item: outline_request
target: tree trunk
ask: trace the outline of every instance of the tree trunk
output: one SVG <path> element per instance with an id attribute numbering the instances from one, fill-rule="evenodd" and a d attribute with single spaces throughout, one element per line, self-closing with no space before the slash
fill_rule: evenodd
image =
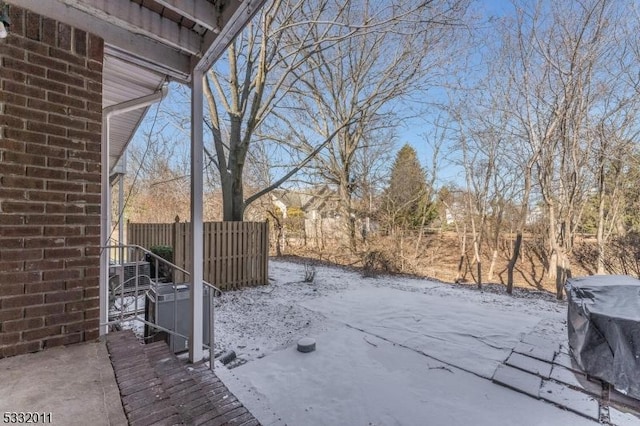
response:
<path id="1" fill-rule="evenodd" d="M 457 273 L 455 281 L 456 283 L 460 282 L 463 277 L 462 270 L 464 264 L 466 253 L 466 226 L 462 237 L 461 244 L 460 258 L 457 270 Z"/>
<path id="2" fill-rule="evenodd" d="M 399 255 L 400 257 L 400 272 L 404 272 L 404 265 L 405 261 L 404 254 L 404 231 L 402 231 L 400 235 Z"/>
<path id="3" fill-rule="evenodd" d="M 234 169 L 228 170 L 221 182 L 223 201 L 223 221 L 243 221 L 245 204 L 243 186 L 242 174 L 243 164 L 231 165 Z M 232 156 L 232 160 L 237 156 Z"/>
<path id="4" fill-rule="evenodd" d="M 556 231 L 556 225 L 557 227 L 555 210 L 553 205 L 547 205 L 549 218 L 548 221 L 549 230 L 548 228 L 549 250 L 550 253 L 549 258 L 548 271 L 547 271 L 549 279 L 555 280 L 557 277 L 557 268 L 559 264 L 559 255 L 561 250 L 559 246 Z"/>
<path id="5" fill-rule="evenodd" d="M 283 225 L 278 216 L 269 210 L 267 212 L 274 220 L 274 226 L 277 231 L 276 244 L 276 256 L 281 258 L 282 254 L 283 244 L 284 239 L 283 232 Z"/>
<path id="6" fill-rule="evenodd" d="M 599 181 L 600 179 L 599 192 L 598 222 L 597 231 L 597 246 L 598 250 L 597 265 L 597 274 L 601 275 L 605 273 L 604 263 L 605 259 L 605 240 L 604 236 L 605 218 L 605 196 L 604 171 L 601 167 Z"/>
<path id="7" fill-rule="evenodd" d="M 512 255 L 508 264 L 508 269 L 507 292 L 508 294 L 512 294 L 513 290 L 514 280 L 514 271 L 517 260 L 520 254 L 521 245 L 522 241 L 522 232 L 519 230 L 517 233 L 515 243 L 513 250 Z"/>
<path id="8" fill-rule="evenodd" d="M 279 245 L 281 248 L 281 253 L 284 248 L 286 243 L 285 230 L 284 225 L 280 227 L 279 232 Z"/>
<path id="9" fill-rule="evenodd" d="M 228 220 L 237 221 L 243 221 L 244 217 L 244 197 L 243 188 L 242 173 L 237 173 L 234 177 L 233 187 L 232 192 L 232 218 Z"/>
<path id="10" fill-rule="evenodd" d="M 223 201 L 223 221 L 244 221 L 244 201 L 242 184 L 228 185 L 222 185 Z"/>
<path id="11" fill-rule="evenodd" d="M 557 300 L 563 300 L 564 286 L 568 278 L 572 277 L 569 260 L 563 252 L 561 255 L 561 260 L 557 266 L 556 281 L 556 296 Z"/>
<path id="12" fill-rule="evenodd" d="M 490 282 L 493 280 L 493 276 L 495 272 L 495 267 L 497 260 L 498 255 L 498 251 L 497 248 L 494 248 L 493 251 L 490 266 L 487 277 L 488 282 Z"/>
<path id="13" fill-rule="evenodd" d="M 477 267 L 477 287 L 479 290 L 482 289 L 482 277 L 481 272 L 482 274 L 481 262 L 482 264 L 480 253 L 480 248 L 478 239 L 474 235 L 474 256 L 476 261 Z"/>
<path id="14" fill-rule="evenodd" d="M 356 222 L 355 217 L 353 217 L 350 212 L 348 219 L 348 225 L 349 243 L 350 249 L 354 252 L 356 251 L 357 247 L 357 243 Z"/>
<path id="15" fill-rule="evenodd" d="M 557 279 L 557 273 L 559 264 L 558 257 L 558 253 L 556 249 L 552 247 L 551 252 L 551 253 L 549 257 L 548 274 L 548 278 L 553 280 Z"/>
<path id="16" fill-rule="evenodd" d="M 223 221 L 232 221 L 233 219 L 232 187 L 231 182 L 227 180 L 223 180 L 221 183 L 222 194 L 223 208 Z"/>
<path id="17" fill-rule="evenodd" d="M 355 252 L 357 247 L 357 239 L 355 217 L 353 214 L 352 201 L 352 193 L 348 186 L 348 178 L 343 177 L 343 182 L 341 182 L 339 188 L 340 204 L 339 204 L 344 228 L 343 229 L 346 233 L 348 240 L 349 247 L 353 253 Z M 343 173 L 348 177 L 348 173 Z"/>
<path id="18" fill-rule="evenodd" d="M 605 274 L 605 242 L 603 236 L 603 226 L 599 223 L 598 227 L 597 236 L 598 255 L 597 262 L 597 275 L 601 275 Z"/>
<path id="19" fill-rule="evenodd" d="M 281 257 L 282 255 L 282 244 L 283 230 L 281 225 L 277 223 L 276 227 L 277 231 L 276 252 L 276 257 Z"/>
<path id="20" fill-rule="evenodd" d="M 465 255 L 463 253 L 460 257 L 457 270 L 457 274 L 456 277 L 455 282 L 458 283 L 461 281 L 462 277 L 462 270 L 464 263 L 465 259 Z"/>

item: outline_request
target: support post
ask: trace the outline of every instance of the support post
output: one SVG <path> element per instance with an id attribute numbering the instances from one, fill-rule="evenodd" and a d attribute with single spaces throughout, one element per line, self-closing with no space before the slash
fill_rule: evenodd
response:
<path id="1" fill-rule="evenodd" d="M 189 361 L 195 363 L 203 360 L 203 164 L 203 156 L 204 152 L 203 143 L 203 72 L 196 68 L 193 72 L 191 91 L 191 202 L 190 257 L 189 269 L 191 281 L 190 301 L 191 321 L 189 340 Z"/>

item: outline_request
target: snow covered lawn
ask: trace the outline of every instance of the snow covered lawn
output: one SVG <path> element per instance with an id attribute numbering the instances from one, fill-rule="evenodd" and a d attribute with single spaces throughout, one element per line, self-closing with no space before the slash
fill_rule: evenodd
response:
<path id="1" fill-rule="evenodd" d="M 569 425 L 595 424 L 590 420 L 498 385 L 488 380 L 524 335 L 532 333 L 553 341 L 565 341 L 565 304 L 536 298 L 515 298 L 423 280 L 397 277 L 362 278 L 358 273 L 336 268 L 318 267 L 314 283 L 303 283 L 304 265 L 273 261 L 270 265 L 271 286 L 224 294 L 217 302 L 216 338 L 219 349 L 235 350 L 241 360 L 236 368 L 218 374 L 233 378 L 232 390 L 263 423 L 298 425 Z M 305 335 L 317 339 L 317 351 L 307 354 L 298 353 L 295 348 L 296 341 Z"/>

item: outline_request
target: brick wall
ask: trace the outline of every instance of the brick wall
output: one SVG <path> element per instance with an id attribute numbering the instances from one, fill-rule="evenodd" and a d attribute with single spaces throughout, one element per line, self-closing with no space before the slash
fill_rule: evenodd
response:
<path id="1" fill-rule="evenodd" d="M 99 318 L 100 159 L 103 43 L 101 39 L 74 28 L 11 5 L 12 24 L 8 38 L 0 41 L 0 358 L 97 338 Z"/>

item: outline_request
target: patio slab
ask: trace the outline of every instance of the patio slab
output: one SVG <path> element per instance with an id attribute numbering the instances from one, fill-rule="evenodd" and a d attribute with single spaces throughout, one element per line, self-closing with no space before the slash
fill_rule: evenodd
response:
<path id="1" fill-rule="evenodd" d="M 542 385 L 539 395 L 542 399 L 555 403 L 564 408 L 595 420 L 599 420 L 599 403 L 592 397 L 586 394 L 570 388 L 561 384 L 550 381 L 545 381 Z"/>
<path id="2" fill-rule="evenodd" d="M 537 399 L 541 399 L 555 404 L 562 408 L 595 420 L 600 419 L 603 424 L 617 426 L 640 425 L 640 419 L 636 408 L 640 408 L 638 401 L 627 397 L 605 386 L 599 380 L 589 380 L 567 353 L 562 350 L 563 346 L 540 337 L 526 335 L 507 360 L 497 369 L 493 379 L 495 383 L 520 391 Z M 548 360 L 552 352 L 556 352 L 553 362 L 543 361 L 544 357 Z M 615 404 L 619 409 L 614 408 L 611 404 Z M 527 356 L 518 352 L 527 352 Z"/>
<path id="3" fill-rule="evenodd" d="M 535 374 L 544 378 L 549 378 L 552 369 L 552 365 L 544 362 L 537 359 L 533 358 L 517 353 L 513 352 L 509 357 L 505 363 L 509 365 L 531 373 Z"/>
<path id="4" fill-rule="evenodd" d="M 492 378 L 497 367 L 510 355 L 512 348 L 518 344 L 521 334 L 530 332 L 541 319 L 525 313 L 496 309 L 494 305 L 479 304 L 458 298 L 437 296 L 403 291 L 391 288 L 373 288 L 365 287 L 322 298 L 309 299 L 303 302 L 302 306 L 325 315 L 331 319 L 389 340 L 488 379 Z"/>
<path id="5" fill-rule="evenodd" d="M 621 411 L 611 406 L 609 409 L 610 420 L 613 425 L 620 426 L 638 426 L 640 423 L 640 419 L 635 415 L 631 413 Z"/>
<path id="6" fill-rule="evenodd" d="M 539 377 L 521 370 L 504 365 L 500 365 L 497 370 L 492 380 L 497 383 L 526 394 L 538 399 L 540 388 L 543 380 Z"/>
<path id="7" fill-rule="evenodd" d="M 559 349 L 559 345 L 557 349 L 550 346 L 536 346 L 530 343 L 520 342 L 516 346 L 513 350 L 518 353 L 541 360 L 542 361 L 552 363 L 556 353 Z"/>
<path id="8" fill-rule="evenodd" d="M 317 351 L 307 354 L 300 353 L 293 346 L 238 367 L 232 371 L 237 380 L 238 396 L 249 408 L 248 398 L 258 399 L 277 413 L 282 423 L 293 425 L 390 425 L 394 424 L 411 425 L 425 424 L 459 426 L 467 425 L 484 426 L 516 424 L 520 426 L 537 425 L 594 425 L 591 420 L 499 385 L 476 375 L 437 361 L 416 351 L 354 329 L 340 328 L 314 337 L 317 342 Z M 254 412 L 262 424 L 270 424 L 274 416 L 260 417 L 259 412 Z"/>
<path id="9" fill-rule="evenodd" d="M 110 359 L 104 342 L 92 342 L 48 349 L 41 352 L 0 359 L 0 412 L 26 412 L 51 413 L 51 424 L 56 424 L 73 426 L 96 425 L 128 425 L 127 420 L 125 416 Z"/>
<path id="10" fill-rule="evenodd" d="M 551 374 L 551 378 L 559 382 L 592 394 L 599 397 L 602 393 L 602 385 L 598 382 L 588 380 L 585 374 L 573 371 L 558 365 L 554 365 Z"/>
<path id="11" fill-rule="evenodd" d="M 559 352 L 554 359 L 553 363 L 564 367 L 575 372 L 581 373 L 581 370 L 577 364 L 570 355 L 563 352 Z"/>
<path id="12" fill-rule="evenodd" d="M 522 342 L 538 347 L 546 349 L 547 351 L 558 352 L 560 349 L 560 344 L 545 337 L 530 333 L 522 337 Z"/>

